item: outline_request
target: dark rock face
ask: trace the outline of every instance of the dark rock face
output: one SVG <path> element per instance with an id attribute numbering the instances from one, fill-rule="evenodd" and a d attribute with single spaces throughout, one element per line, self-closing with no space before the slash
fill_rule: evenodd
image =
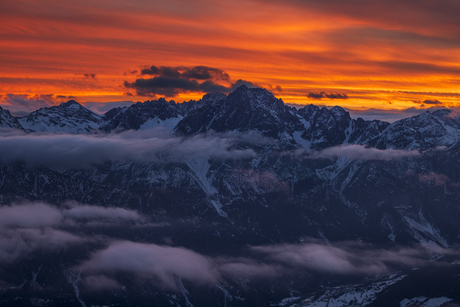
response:
<path id="1" fill-rule="evenodd" d="M 203 97 L 203 99 L 197 102 L 190 102 L 182 105 L 183 113 L 187 115 L 178 124 L 174 129 L 178 132 L 185 135 L 191 135 L 199 133 L 204 133 L 210 130 L 210 125 L 218 115 L 226 99 L 226 95 L 218 93 L 219 94 L 208 94 Z"/>
<path id="2" fill-rule="evenodd" d="M 271 93 L 264 89 L 249 89 L 245 86 L 241 86 L 236 90 L 228 95 L 227 99 L 223 105 L 220 113 L 216 119 L 211 123 L 210 128 L 216 131 L 231 131 L 235 130 L 240 131 L 255 131 L 270 137 L 277 137 L 284 132 L 291 132 L 296 128 L 300 128 L 300 123 L 294 113 L 293 109 L 287 106 L 280 100 L 275 98 Z"/>
<path id="3" fill-rule="evenodd" d="M 9 111 L 0 107 L 0 127 L 3 128 L 8 128 L 15 129 L 24 130 L 23 128 L 16 118 L 11 115 Z"/>
<path id="4" fill-rule="evenodd" d="M 29 124 L 27 130 L 53 129 L 75 133 L 87 133 L 94 128 L 107 133 L 161 127 L 170 128 L 172 136 L 188 138 L 209 132 L 258 133 L 271 141 L 262 145 L 240 142 L 233 146 L 253 150 L 257 157 L 237 160 L 199 159 L 182 163 L 142 163 L 129 161 L 109 162 L 87 169 L 57 170 L 43 167 L 31 168 L 19 163 L 0 166 L 0 193 L 2 206 L 23 200 L 42 201 L 59 206 L 66 200 L 103 207 L 117 207 L 135 210 L 149 218 L 151 223 L 164 223 L 168 227 L 88 226 L 78 228 L 79 233 L 88 236 L 104 236 L 121 240 L 185 248 L 210 258 L 241 257 L 250 255 L 248 246 L 266 246 L 276 244 L 303 245 L 305 237 L 323 241 L 325 245 L 341 241 L 359 241 L 371 247 L 424 244 L 433 260 L 439 255 L 436 249 L 452 249 L 459 244 L 460 196 L 460 144 L 459 139 L 460 121 L 447 110 L 426 113 L 392 123 L 354 119 L 341 107 L 325 108 L 309 105 L 297 110 L 288 106 L 264 89 L 252 89 L 242 86 L 227 96 L 223 94 L 206 94 L 202 100 L 180 104 L 162 99 L 111 110 L 101 117 L 71 101 L 56 107 L 40 109 L 21 121 Z M 307 273 L 262 282 L 250 276 L 237 282 L 220 282 L 210 290 L 189 282 L 176 279 L 188 292 L 166 290 L 127 274 L 109 276 L 127 287 L 95 295 L 81 286 L 81 301 L 102 305 L 123 301 L 126 306 L 146 306 L 152 302 L 159 305 L 234 306 L 268 305 L 297 291 L 323 291 L 319 282 L 345 283 L 347 278 L 318 273 L 310 280 Z M 14 306 L 18 296 L 26 300 L 55 298 L 51 306 L 64 304 L 80 306 L 69 278 L 77 281 L 76 264 L 87 259 L 96 251 L 105 247 L 91 241 L 93 245 L 78 249 L 61 251 L 55 256 L 45 253 L 32 254 L 30 262 L 22 262 L 20 273 L 6 269 L 0 272 L 0 280 L 19 286 L 23 280 L 31 280 L 32 273 L 42 264 L 43 268 L 37 280 L 42 290 L 27 281 L 28 288 L 4 291 L 3 302 L 8 306 Z M 403 151 L 416 150 L 419 155 L 388 159 L 357 159 L 341 156 L 329 159 L 314 157 L 310 153 L 348 144 Z M 21 128 L 8 111 L 0 109 L 4 127 Z M 388 302 L 391 298 L 379 297 L 375 302 Z M 50 290 L 61 284 L 61 290 Z"/>
<path id="5" fill-rule="evenodd" d="M 179 115 L 180 107 L 173 101 L 167 101 L 164 99 L 160 99 L 157 101 L 147 101 L 143 103 L 139 102 L 128 107 L 124 108 L 118 108 L 115 110 L 110 110 L 106 117 L 106 122 L 100 126 L 100 130 L 107 132 L 110 132 L 116 130 L 120 131 L 123 130 L 137 130 L 148 121 L 155 118 L 161 121 L 173 118 L 177 118 Z"/>

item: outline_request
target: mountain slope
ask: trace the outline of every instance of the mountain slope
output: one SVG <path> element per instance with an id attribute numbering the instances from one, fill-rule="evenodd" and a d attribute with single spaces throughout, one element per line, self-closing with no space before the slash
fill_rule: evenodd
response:
<path id="1" fill-rule="evenodd" d="M 25 117 L 19 118 L 19 121 L 24 128 L 28 131 L 35 132 L 61 132 L 74 134 L 83 133 L 88 133 L 98 128 L 102 120 L 101 116 L 89 110 L 75 101 L 71 100 L 58 106 L 46 108 L 42 108 L 32 113 Z"/>
<path id="2" fill-rule="evenodd" d="M 100 126 L 100 130 L 107 132 L 129 130 L 147 129 L 157 127 L 166 127 L 172 130 L 182 118 L 180 111 L 179 105 L 172 101 L 167 101 L 164 99 L 160 99 L 156 101 L 147 101 L 143 103 L 139 102 L 128 107 L 115 109 L 108 112 L 106 117 L 108 120 Z"/>
<path id="3" fill-rule="evenodd" d="M 141 220 L 98 219 L 89 221 L 87 216 L 54 227 L 60 231 L 85 238 L 80 246 L 30 252 L 0 272 L 0 286 L 5 306 L 24 305 L 38 304 L 79 306 L 120 304 L 130 306 L 168 305 L 183 306 L 247 306 L 268 305 L 272 302 L 303 305 L 304 293 L 318 292 L 318 306 L 324 305 L 331 296 L 340 300 L 340 306 L 364 300 L 377 306 L 414 299 L 423 294 L 413 289 L 416 279 L 430 279 L 431 271 L 420 269 L 427 274 L 384 275 L 360 282 L 363 278 L 391 267 L 380 264 L 363 273 L 321 271 L 295 265 L 296 260 L 309 257 L 309 253 L 294 253 L 299 248 L 317 245 L 319 254 L 330 247 L 341 260 L 362 267 L 378 255 L 393 255 L 402 249 L 405 258 L 415 251 L 404 249 L 416 247 L 418 260 L 433 263 L 451 257 L 459 244 L 460 196 L 460 121 L 447 110 L 426 113 L 392 123 L 354 119 L 341 106 L 328 109 L 310 105 L 297 109 L 289 107 L 266 90 L 241 87 L 231 94 L 207 94 L 200 100 L 178 104 L 162 99 L 111 110 L 102 117 L 92 117 L 74 103 L 37 111 L 31 119 L 38 131 L 67 131 L 73 133 L 88 133 L 93 127 L 109 134 L 97 134 L 97 139 L 122 140 L 140 135 L 141 146 L 126 149 L 133 151 L 157 144 L 146 136 L 155 135 L 153 131 L 127 131 L 163 127 L 171 132 L 161 136 L 175 145 L 170 152 L 153 154 L 155 159 L 135 161 L 103 161 L 89 168 L 55 169 L 51 167 L 31 167 L 21 162 L 0 166 L 0 203 L 8 208 L 19 202 L 46 202 L 64 211 L 86 204 L 97 207 L 98 213 L 105 208 L 130 210 L 142 216 Z M 223 275 L 211 284 L 194 282 L 175 274 L 170 280 L 173 290 L 159 286 L 157 278 L 149 278 L 149 266 L 140 266 L 141 275 L 127 272 L 99 272 L 91 285 L 108 284 L 113 288 L 95 290 L 87 286 L 89 276 L 79 275 L 78 265 L 94 256 L 103 256 L 108 245 L 126 242 L 147 252 L 154 244 L 159 250 L 188 252 L 181 265 L 193 260 L 196 252 L 206 259 L 216 259 L 211 266 L 213 270 L 229 259 L 239 259 L 241 263 L 229 265 Z M 205 155 L 217 144 L 224 144 L 228 150 L 250 150 L 253 154 L 240 158 Z M 183 153 L 183 144 L 189 142 L 191 153 L 206 151 L 203 155 L 192 154 L 181 160 L 161 160 L 162 154 Z M 287 266 L 281 256 L 275 260 L 254 250 L 276 249 L 294 256 Z M 362 261 L 344 252 L 343 247 L 357 247 L 359 254 L 369 250 L 372 256 Z M 430 294 L 432 298 L 445 296 L 456 300 L 451 291 L 437 291 Z M 412 289 L 410 297 L 405 297 L 395 286 Z M 404 258 L 402 268 L 410 270 L 413 263 Z M 155 259 L 158 255 L 143 254 L 142 259 Z M 50 227 L 38 229 L 37 234 L 46 234 Z M 328 268 L 341 267 L 332 261 Z M 210 147 L 206 141 L 218 139 Z M 455 275 L 447 274 L 455 285 Z M 322 155 L 328 150 L 338 154 Z M 20 238 L 27 231 L 20 228 Z M 243 271 L 237 278 L 227 278 Z M 363 295 L 355 301 L 352 295 Z M 118 253 L 113 263 L 118 263 Z"/>
<path id="4" fill-rule="evenodd" d="M 8 128 L 24 130 L 23 128 L 16 118 L 11 115 L 9 111 L 0 107 L 0 127 L 4 128 Z"/>

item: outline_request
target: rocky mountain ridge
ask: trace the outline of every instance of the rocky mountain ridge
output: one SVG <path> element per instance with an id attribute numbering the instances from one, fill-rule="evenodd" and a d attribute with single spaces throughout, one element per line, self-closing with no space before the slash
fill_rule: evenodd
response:
<path id="1" fill-rule="evenodd" d="M 96 138 L 133 137 L 139 132 L 144 143 L 154 142 L 145 137 L 161 129 L 159 139 L 174 140 L 176 144 L 215 137 L 219 141 L 231 139 L 227 146 L 232 150 L 247 150 L 253 154 L 242 158 L 192 157 L 183 161 L 164 162 L 160 159 L 151 161 L 113 160 L 97 163 L 89 168 L 70 167 L 64 169 L 41 165 L 30 166 L 23 161 L 0 164 L 0 203 L 5 206 L 20 202 L 46 202 L 60 208 L 70 201 L 106 208 L 123 208 L 133 210 L 149 218 L 149 222 L 157 226 L 147 232 L 142 226 L 122 230 L 104 225 L 78 229 L 88 235 L 99 234 L 139 242 L 186 248 L 210 257 L 247 254 L 247 246 L 264 246 L 276 244 L 304 245 L 309 240 L 316 240 L 327 246 L 340 242 L 361 242 L 370 248 L 421 245 L 425 251 L 427 260 L 441 259 L 459 246 L 460 192 L 460 145 L 458 137 L 460 122 L 449 110 L 428 112 L 392 123 L 354 119 L 341 106 L 328 109 L 310 105 L 297 109 L 287 106 L 265 89 L 252 89 L 242 86 L 230 94 L 207 94 L 202 100 L 178 103 L 161 99 L 110 110 L 101 117 L 75 102 L 69 102 L 56 107 L 41 109 L 18 121 L 3 109 L 2 127 L 26 130 L 31 138 L 38 132 L 62 132 L 80 136 L 96 133 Z M 226 296 L 216 301 L 198 300 L 199 289 L 192 293 L 197 305 L 256 305 L 261 302 L 267 305 L 264 295 L 284 298 L 273 294 L 320 286 L 305 283 L 299 278 L 263 286 L 249 278 L 240 283 L 220 285 L 212 297 Z M 190 306 L 186 290 L 182 292 L 185 299 L 176 299 L 169 293 L 144 286 L 143 296 L 156 298 L 163 304 Z M 338 291 L 332 290 L 320 297 L 321 304 Z M 43 283 L 47 283 L 55 273 L 43 274 Z M 246 293 L 247 301 L 238 301 L 240 291 Z M 177 281 L 178 285 L 191 289 L 192 284 Z M 131 305 L 141 304 L 126 293 Z M 89 251 L 80 251 L 79 257 L 87 259 Z M 116 301 L 125 291 L 111 293 Z M 320 273 L 320 279 L 340 280 Z M 73 259 L 61 265 L 70 270 Z M 43 261 L 50 267 L 48 272 L 55 272 L 51 262 Z M 74 275 L 69 287 L 79 283 Z M 294 301 L 302 306 L 303 296 Z M 130 279 L 121 279 L 128 285 Z"/>
<path id="2" fill-rule="evenodd" d="M 103 115 L 98 115 L 72 100 L 61 105 L 38 110 L 25 117 L 17 118 L 11 116 L 8 111 L 3 109 L 1 127 L 21 129 L 30 132 L 57 132 L 78 134 L 100 131 L 107 133 L 161 127 L 165 127 L 183 135 L 193 135 L 213 130 L 217 132 L 237 131 L 241 132 L 252 131 L 275 139 L 287 137 L 293 138 L 301 146 L 308 150 L 318 149 L 345 144 L 355 144 L 366 145 L 381 149 L 415 149 L 424 150 L 438 146 L 451 146 L 459 140 L 458 130 L 460 126 L 460 119 L 450 115 L 451 111 L 446 109 L 433 112 L 428 111 L 419 115 L 390 123 L 377 120 L 367 121 L 360 118 L 354 119 L 342 108 L 337 106 L 330 109 L 309 105 L 297 109 L 286 105 L 266 90 L 261 88 L 250 89 L 243 85 L 227 96 L 219 93 L 205 95 L 202 100 L 185 102 L 180 104 L 162 98 L 156 101 L 138 102 L 128 107 L 111 109 Z"/>

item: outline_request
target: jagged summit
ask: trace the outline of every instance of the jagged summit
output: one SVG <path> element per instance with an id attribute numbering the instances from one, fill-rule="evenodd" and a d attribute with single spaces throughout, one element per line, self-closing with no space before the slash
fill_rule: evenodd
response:
<path id="1" fill-rule="evenodd" d="M 184 134 L 193 134 L 205 132 L 211 130 L 219 132 L 232 131 L 256 131 L 266 136 L 277 137 L 283 132 L 291 133 L 297 129 L 301 129 L 301 124 L 299 120 L 295 115 L 295 110 L 283 103 L 281 99 L 274 97 L 272 93 L 262 88 L 252 88 L 242 85 L 226 96 L 222 94 L 217 94 L 207 95 L 203 97 L 203 103 L 196 103 L 196 107 L 191 109 L 180 123 L 176 126 L 176 131 Z"/>
<path id="2" fill-rule="evenodd" d="M 228 95 L 228 100 L 234 102 L 249 102 L 252 107 L 262 107 L 260 106 L 272 107 L 275 103 L 279 106 L 284 105 L 281 99 L 276 98 L 271 92 L 263 88 L 249 88 L 245 85 L 241 85 L 236 89 Z"/>
<path id="3" fill-rule="evenodd" d="M 0 128 L 8 128 L 24 130 L 20 123 L 19 123 L 17 119 L 10 114 L 9 110 L 5 109 L 0 106 Z"/>
<path id="4" fill-rule="evenodd" d="M 87 133 L 98 128 L 102 120 L 102 116 L 99 115 L 86 108 L 74 100 L 70 100 L 57 106 L 55 106 L 42 108 L 33 112 L 27 116 L 19 119 L 20 124 L 28 131 L 43 132 L 63 132 L 76 134 L 79 133 Z"/>
<path id="5" fill-rule="evenodd" d="M 416 116 L 400 120 L 395 122 L 386 128 L 382 133 L 371 145 L 380 148 L 415 149 L 424 150 L 438 146 L 452 146 L 460 140 L 460 119 L 449 115 L 452 114 L 452 110 L 444 109 L 432 112 L 427 111 Z"/>
<path id="6" fill-rule="evenodd" d="M 191 135 L 207 132 L 211 130 L 219 132 L 255 132 L 276 139 L 283 139 L 307 150 L 314 149 L 318 150 L 343 144 L 361 144 L 383 149 L 389 148 L 400 149 L 415 149 L 424 150 L 438 146 L 451 146 L 460 140 L 460 119 L 454 116 L 452 110 L 444 109 L 425 112 L 413 117 L 400 120 L 390 124 L 379 120 L 369 121 L 351 118 L 350 113 L 338 105 L 331 108 L 321 107 L 312 104 L 296 109 L 287 105 L 264 88 L 250 88 L 245 85 L 241 85 L 228 95 L 221 93 L 212 93 L 204 95 L 201 100 L 180 103 L 162 98 L 133 104 L 128 107 L 112 109 L 101 116 L 89 110 L 73 99 L 59 105 L 40 109 L 25 117 L 17 119 L 10 115 L 7 110 L 1 109 L 2 119 L 0 125 L 30 131 L 49 132 L 85 133 L 98 129 L 107 133 L 160 127 L 164 127 L 179 135 Z"/>
<path id="7" fill-rule="evenodd" d="M 432 114 L 435 116 L 441 116 L 439 117 L 447 116 L 451 115 L 454 111 L 449 109 L 438 109 L 440 110 L 436 110 L 431 113 Z M 425 111 L 428 113 L 430 113 L 430 111 Z"/>
<path id="8" fill-rule="evenodd" d="M 346 111 L 346 110 L 339 106 L 334 106 L 334 107 L 330 109 L 330 110 L 334 117 L 338 118 L 345 117 L 350 117 L 349 112 Z"/>
<path id="9" fill-rule="evenodd" d="M 138 102 L 129 106 L 129 107 L 113 109 L 106 113 L 106 114 L 110 115 L 106 117 L 107 121 L 102 124 L 99 129 L 107 132 L 129 130 L 135 130 L 151 128 L 161 126 L 166 126 L 172 130 L 180 119 L 182 119 L 180 105 L 173 100 L 169 101 L 163 98 L 156 100 L 151 100 L 143 102 Z"/>
<path id="10" fill-rule="evenodd" d="M 60 104 L 60 106 L 67 107 L 74 106 L 72 105 L 77 105 L 81 106 L 77 101 L 73 100 L 70 100 L 66 102 Z"/>

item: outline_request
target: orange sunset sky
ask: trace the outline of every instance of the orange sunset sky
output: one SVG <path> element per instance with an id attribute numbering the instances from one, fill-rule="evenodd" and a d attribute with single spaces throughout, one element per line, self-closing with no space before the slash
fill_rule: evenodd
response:
<path id="1" fill-rule="evenodd" d="M 340 105 L 351 110 L 394 113 L 436 107 L 457 107 L 460 103 L 460 0 L 423 1 L 401 0 L 290 0 L 282 1 L 260 0 L 168 0 L 81 0 L 77 1 L 31 0 L 2 1 L 0 5 L 0 104 L 18 117 L 39 108 L 74 99 L 98 112 L 106 111 L 109 107 L 164 97 L 180 102 L 199 98 L 219 85 L 229 91 L 238 81 L 266 88 L 287 103 L 296 104 Z M 188 73 L 196 66 L 212 73 L 197 79 Z M 205 80 L 215 87 L 204 87 Z"/>

